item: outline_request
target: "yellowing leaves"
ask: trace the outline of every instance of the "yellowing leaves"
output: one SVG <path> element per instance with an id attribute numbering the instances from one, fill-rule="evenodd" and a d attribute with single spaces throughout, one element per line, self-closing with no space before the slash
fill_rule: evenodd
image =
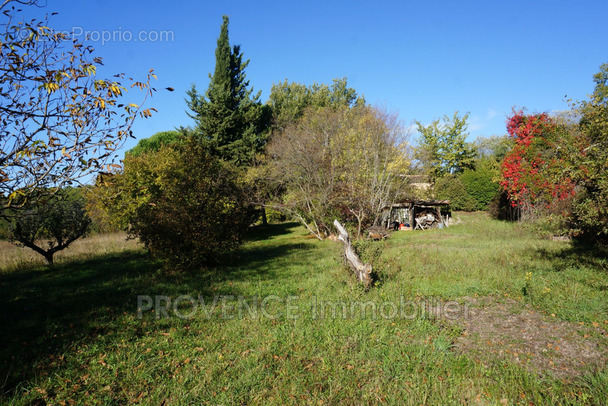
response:
<path id="1" fill-rule="evenodd" d="M 97 107 L 101 109 L 105 109 L 106 106 L 105 101 L 105 100 L 101 98 L 97 98 L 95 102 L 95 107 Z"/>
<path id="2" fill-rule="evenodd" d="M 95 75 L 96 73 L 96 66 L 92 64 L 90 64 L 82 67 L 82 71 L 86 74 L 90 76 Z"/>
<path id="3" fill-rule="evenodd" d="M 9 203 L 19 196 L 25 196 L 25 193 L 21 190 L 16 190 L 11 193 L 10 193 L 8 197 Z"/>
<path id="4" fill-rule="evenodd" d="M 155 90 L 149 86 L 149 81 L 156 78 L 149 75 L 138 86 L 143 92 L 134 89 L 130 93 L 134 98 L 130 100 L 120 100 L 135 80 L 121 73 L 103 78 L 97 76 L 97 66 L 103 66 L 102 59 L 94 54 L 94 49 L 68 34 L 56 31 L 46 26 L 46 18 L 40 21 L 19 18 L 12 23 L 7 22 L 5 31 L 0 43 L 5 69 L 0 72 L 3 98 L 2 106 L 5 113 L 1 117 L 10 140 L 4 143 L 2 152 L 7 158 L 0 165 L 0 180 L 7 202 L 3 206 L 15 206 L 29 198 L 34 205 L 39 198 L 38 190 L 55 185 L 69 184 L 73 180 L 78 179 L 93 166 L 99 168 L 115 159 L 114 150 L 123 145 L 142 105 Z M 26 199 L 13 196 L 16 202 L 8 202 L 8 197 L 16 188 L 23 188 Z M 126 111 L 121 108 L 131 101 L 135 102 L 137 110 Z M 147 110 L 146 116 L 152 115 L 154 110 Z"/>
<path id="5" fill-rule="evenodd" d="M 109 95 L 114 96 L 118 96 L 122 95 L 122 90 L 119 86 L 115 84 L 112 84 L 108 87 L 108 91 Z"/>
<path id="6" fill-rule="evenodd" d="M 71 159 L 71 155 L 66 149 L 66 147 L 63 147 L 61 152 L 63 156 L 67 157 L 67 158 Z"/>
<path id="7" fill-rule="evenodd" d="M 39 90 L 43 90 L 42 89 L 46 90 L 49 95 L 55 91 L 59 90 L 60 86 L 59 84 L 54 82 L 49 82 L 51 83 L 45 83 L 39 87 Z"/>
<path id="8" fill-rule="evenodd" d="M 104 80 L 98 79 L 97 81 L 96 79 L 93 86 L 95 91 L 99 91 L 99 90 L 107 88 L 108 85 L 106 81 Z"/>
<path id="9" fill-rule="evenodd" d="M 145 118 L 148 118 L 152 116 L 152 111 L 156 112 L 158 111 L 154 108 L 149 108 L 151 109 L 146 109 L 141 112 L 141 116 Z"/>

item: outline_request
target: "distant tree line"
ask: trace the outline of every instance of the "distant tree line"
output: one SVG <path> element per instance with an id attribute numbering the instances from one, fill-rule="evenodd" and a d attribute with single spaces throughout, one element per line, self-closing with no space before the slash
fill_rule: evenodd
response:
<path id="1" fill-rule="evenodd" d="M 267 104 L 260 103 L 260 93 L 254 93 L 244 73 L 247 65 L 240 48 L 229 44 L 228 18 L 224 17 L 217 42 L 215 68 L 206 91 L 202 95 L 194 86 L 188 91 L 187 106 L 195 126 L 157 134 L 139 144 L 125 155 L 123 167 L 99 178 L 92 194 L 97 203 L 93 203 L 107 223 L 126 228 L 142 240 L 154 255 L 166 259 L 171 266 L 190 268 L 207 264 L 242 242 L 245 230 L 261 215 L 264 221 L 267 210 L 301 222 L 317 238 L 322 239 L 332 232 L 330 223 L 336 218 L 352 224 L 358 233 L 376 221 L 382 209 L 404 191 L 404 174 L 408 173 L 411 161 L 404 129 L 396 117 L 371 106 L 347 84 L 347 78 L 335 79 L 331 85 L 319 84 L 307 85 L 285 81 L 273 85 Z"/>
<path id="2" fill-rule="evenodd" d="M 450 200 L 452 208 L 463 210 L 488 210 L 495 218 L 523 221 L 532 225 L 542 233 L 567 235 L 577 239 L 602 244 L 608 243 L 608 152 L 608 64 L 603 64 L 594 78 L 595 88 L 588 100 L 571 103 L 571 110 L 552 115 L 545 113 L 527 113 L 523 110 L 514 109 L 506 122 L 507 135 L 482 138 L 472 143 L 466 143 L 466 115 L 447 117 L 425 126 L 417 122 L 419 137 L 414 163 L 414 172 L 426 175 L 432 184 L 432 189 L 418 192 L 418 196 Z"/>
<path id="3" fill-rule="evenodd" d="M 53 254 L 90 230 L 105 231 L 124 229 L 142 241 L 153 255 L 166 261 L 169 268 L 195 269 L 212 263 L 242 242 L 248 227 L 258 221 L 266 222 L 269 213 L 298 221 L 320 240 L 332 233 L 332 219 L 339 219 L 360 236 L 365 228 L 377 223 L 384 206 L 406 197 L 448 199 L 455 210 L 490 210 L 497 218 L 556 219 L 571 235 L 604 240 L 608 237 L 606 164 L 608 77 L 606 64 L 594 78 L 596 87 L 591 99 L 574 105 L 571 115 L 559 117 L 514 111 L 507 124 L 508 135 L 467 141 L 468 114 L 445 116 L 426 125 L 417 121 L 418 144 L 410 145 L 407 131 L 396 116 L 370 105 L 342 77 L 329 84 L 306 85 L 285 80 L 274 85 L 265 104 L 253 90 L 245 73 L 248 63 L 239 46 L 229 44 L 229 19 L 224 15 L 215 53 L 215 67 L 204 94 L 193 86 L 187 93 L 186 105 L 194 126 L 162 132 L 141 141 L 126 154 L 121 166 L 112 161 L 115 150 L 122 145 L 136 116 L 149 117 L 155 109 L 143 109 L 140 104 L 119 102 L 126 88 L 116 81 L 94 79 L 96 59 L 88 60 L 89 48 L 69 44 L 40 24 L 33 26 L 30 38 L 14 40 L 12 24 L 4 26 L 2 81 L 13 84 L 20 70 L 27 73 L 34 102 L 23 106 L 24 93 L 9 86 L 2 91 L 4 121 L 0 129 L 0 141 L 5 146 L 0 157 L 1 212 L 9 238 L 36 251 L 52 264 Z M 78 199 L 69 196 L 66 187 L 79 178 L 98 171 L 94 185 L 78 190 Z M 47 59 L 64 47 L 78 64 L 65 66 L 49 64 Z M 432 187 L 417 189 L 408 183 L 409 175 L 422 175 Z M 26 64 L 10 49 L 16 45 L 33 55 Z M 131 84 L 149 96 L 151 71 L 147 81 Z M 32 129 L 45 134 L 47 138 L 28 135 Z M 44 105 L 52 107 L 49 114 L 41 112 Z"/>
<path id="4" fill-rule="evenodd" d="M 513 143 L 505 136 L 480 137 L 474 142 L 467 142 L 468 114 L 461 116 L 456 111 L 452 117 L 447 116 L 434 120 L 426 126 L 417 120 L 416 124 L 419 137 L 415 147 L 413 172 L 427 178 L 432 187 L 428 189 L 410 191 L 415 197 L 449 200 L 452 209 L 465 211 L 486 210 L 499 198 L 500 163 Z"/>

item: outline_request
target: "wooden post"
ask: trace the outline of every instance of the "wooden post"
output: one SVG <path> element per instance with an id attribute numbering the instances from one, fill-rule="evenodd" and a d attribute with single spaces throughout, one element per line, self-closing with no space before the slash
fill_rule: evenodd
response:
<path id="1" fill-rule="evenodd" d="M 440 206 L 437 206 L 436 210 L 439 220 L 439 224 L 443 224 L 444 223 L 442 215 L 441 216 Z"/>
<path id="2" fill-rule="evenodd" d="M 414 204 L 412 203 L 410 204 L 409 213 L 409 223 L 412 230 L 416 229 L 415 228 L 415 224 L 414 209 Z"/>
<path id="3" fill-rule="evenodd" d="M 371 264 L 363 264 L 351 244 L 348 233 L 338 220 L 334 220 L 333 224 L 337 229 L 339 233 L 338 239 L 340 239 L 344 244 L 345 255 L 346 259 L 359 281 L 365 284 L 366 288 L 371 287 L 371 276 L 372 268 Z"/>

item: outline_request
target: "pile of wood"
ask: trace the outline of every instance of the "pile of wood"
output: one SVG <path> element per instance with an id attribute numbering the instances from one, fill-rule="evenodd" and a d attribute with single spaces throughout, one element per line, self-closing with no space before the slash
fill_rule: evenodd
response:
<path id="1" fill-rule="evenodd" d="M 415 220 L 415 224 L 416 222 L 415 228 L 424 230 L 425 229 L 437 227 L 441 220 L 438 216 L 437 211 L 433 210 L 426 210 L 417 214 Z"/>
<path id="2" fill-rule="evenodd" d="M 373 226 L 369 228 L 368 228 L 367 232 L 369 237 L 374 240 L 382 240 L 388 237 L 389 233 L 387 229 L 381 226 Z"/>

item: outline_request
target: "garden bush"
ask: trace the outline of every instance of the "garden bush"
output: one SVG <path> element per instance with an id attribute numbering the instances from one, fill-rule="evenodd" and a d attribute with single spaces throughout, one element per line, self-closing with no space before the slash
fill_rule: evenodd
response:
<path id="1" fill-rule="evenodd" d="M 155 257 L 166 260 L 168 265 L 178 268 L 191 269 L 216 262 L 219 255 L 239 246 L 247 228 L 254 219 L 255 212 L 248 203 L 245 184 L 240 183 L 237 170 L 209 154 L 204 148 L 192 141 L 183 146 L 161 147 L 160 151 L 125 157 L 123 172 L 112 179 L 111 186 L 117 193 L 106 203 L 113 211 L 113 215 L 129 225 L 129 232 L 140 239 Z"/>

